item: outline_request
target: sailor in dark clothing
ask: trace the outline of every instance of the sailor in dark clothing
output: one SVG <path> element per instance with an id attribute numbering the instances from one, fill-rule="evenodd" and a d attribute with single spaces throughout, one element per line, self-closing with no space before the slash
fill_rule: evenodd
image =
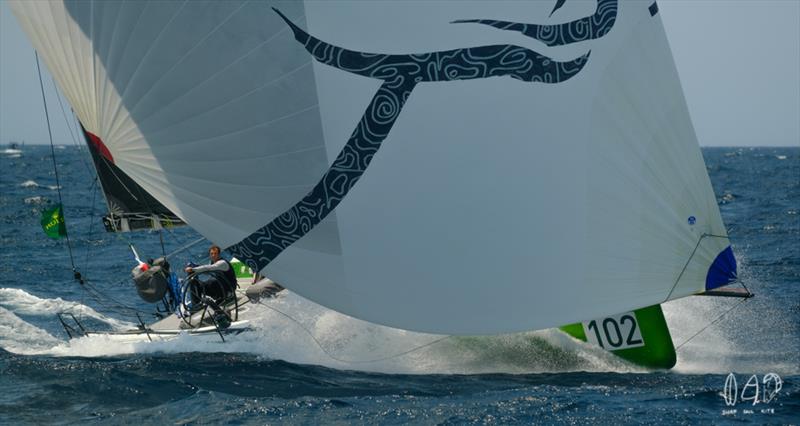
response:
<path id="1" fill-rule="evenodd" d="M 235 273 L 230 263 L 226 260 L 220 257 L 221 248 L 213 244 L 209 249 L 209 256 L 211 263 L 207 265 L 191 267 L 186 267 L 184 271 L 188 274 L 210 273 L 210 276 L 202 280 L 194 278 L 194 282 L 191 287 L 193 302 L 197 302 L 202 295 L 206 295 L 221 303 L 229 296 L 233 294 L 237 286 L 237 281 Z"/>

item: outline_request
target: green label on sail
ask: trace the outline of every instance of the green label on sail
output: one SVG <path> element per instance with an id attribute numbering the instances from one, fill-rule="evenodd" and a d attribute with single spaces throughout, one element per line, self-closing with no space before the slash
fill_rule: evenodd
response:
<path id="1" fill-rule="evenodd" d="M 66 236 L 66 228 L 61 204 L 58 204 L 53 207 L 42 211 L 41 224 L 46 235 L 51 238 L 56 239 Z"/>

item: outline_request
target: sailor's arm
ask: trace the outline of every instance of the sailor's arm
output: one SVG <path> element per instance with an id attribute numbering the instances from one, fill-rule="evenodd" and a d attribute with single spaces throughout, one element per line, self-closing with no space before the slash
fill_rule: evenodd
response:
<path id="1" fill-rule="evenodd" d="M 204 265 L 191 268 L 186 268 L 186 273 L 198 273 L 216 271 L 226 272 L 229 268 L 228 264 L 225 260 L 221 259 L 216 262 L 212 264 L 208 265 Z"/>

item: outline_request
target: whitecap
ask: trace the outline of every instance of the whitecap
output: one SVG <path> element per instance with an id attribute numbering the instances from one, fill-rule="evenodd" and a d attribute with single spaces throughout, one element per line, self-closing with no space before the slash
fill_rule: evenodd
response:
<path id="1" fill-rule="evenodd" d="M 47 198 L 40 196 L 35 196 L 33 197 L 28 197 L 24 199 L 24 203 L 27 204 L 43 204 L 47 202 Z"/>
<path id="2" fill-rule="evenodd" d="M 129 327 L 130 323 L 124 322 L 101 314 L 90 307 L 77 302 L 67 301 L 60 298 L 49 299 L 36 296 L 20 289 L 10 288 L 0 288 L 0 306 L 21 314 L 44 316 L 52 316 L 58 313 L 70 313 L 99 320 L 119 329 Z"/>
<path id="3" fill-rule="evenodd" d="M 7 309 L 0 307 L 0 347 L 11 352 L 25 354 L 31 354 L 47 350 L 64 342 L 51 335 L 46 331 L 26 322 Z"/>
<path id="4" fill-rule="evenodd" d="M 288 293 L 280 297 L 265 301 L 263 305 L 250 305 L 252 331 L 233 336 L 227 336 L 224 344 L 215 333 L 202 336 L 183 334 L 167 341 L 122 342 L 103 334 L 58 341 L 42 336 L 41 341 L 24 352 L 57 356 L 103 357 L 147 353 L 221 352 L 253 354 L 268 359 L 279 359 L 294 363 L 322 365 L 333 368 L 391 373 L 430 374 L 525 373 L 561 371 L 606 371 L 627 372 L 644 371 L 597 347 L 578 341 L 555 329 L 498 336 L 455 337 L 418 333 L 371 324 L 324 308 L 297 295 Z M 110 319 L 82 305 L 57 299 L 43 299 L 15 289 L 0 289 L 0 305 L 32 315 L 44 315 L 72 308 L 88 316 L 111 323 Z"/>
<path id="5" fill-rule="evenodd" d="M 21 183 L 19 186 L 26 188 L 36 188 L 40 186 L 38 183 L 33 180 L 28 180 L 26 181 Z"/>

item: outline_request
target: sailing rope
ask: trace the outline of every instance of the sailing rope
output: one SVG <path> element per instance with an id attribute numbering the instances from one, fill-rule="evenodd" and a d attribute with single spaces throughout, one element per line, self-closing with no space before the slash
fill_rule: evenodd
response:
<path id="1" fill-rule="evenodd" d="M 676 352 L 696 337 L 715 324 L 720 321 L 723 317 L 746 301 L 748 300 L 748 298 L 744 298 L 721 314 L 717 316 L 714 320 L 702 328 L 675 348 Z M 745 289 L 749 291 L 746 286 L 742 283 L 740 283 Z"/>
<path id="2" fill-rule="evenodd" d="M 51 154 L 56 182 L 56 187 L 58 195 L 58 200 L 62 207 L 62 213 L 64 207 L 61 190 L 60 178 L 58 173 L 51 127 L 43 83 L 38 52 L 34 51 L 43 103 L 47 124 L 48 131 L 51 150 Z M 68 251 L 74 277 L 79 283 L 84 284 L 84 282 L 80 273 L 76 268 L 69 235 L 65 224 L 65 236 L 67 243 Z"/>
<path id="3" fill-rule="evenodd" d="M 78 281 L 89 296 L 102 306 L 104 306 L 107 310 L 119 312 L 122 310 L 130 312 L 144 312 L 126 305 L 104 294 L 83 277 L 76 267 L 70 237 L 65 225 L 65 236 L 74 279 Z M 51 155 L 56 182 L 56 186 L 59 203 L 64 206 L 61 188 L 60 177 L 58 172 L 51 126 L 44 88 L 38 52 L 34 51 L 37 69 L 48 131 L 51 150 Z M 94 188 L 92 206 L 92 216 L 94 216 L 94 207 L 97 190 L 97 176 L 92 185 Z M 88 265 L 89 248 L 87 248 L 86 264 Z M 90 234 L 92 229 L 94 220 L 90 224 Z M 84 300 L 82 296 L 80 304 L 84 305 Z M 59 99 L 59 103 L 62 107 L 63 113 L 63 105 Z"/>
<path id="4" fill-rule="evenodd" d="M 366 360 L 348 360 L 339 358 L 328 351 L 324 346 L 314 335 L 311 331 L 300 322 L 291 316 L 273 307 L 267 305 L 260 301 L 256 303 L 269 309 L 287 318 L 296 324 L 309 335 L 316 344 L 327 356 L 336 361 L 349 364 L 360 364 L 380 362 L 400 357 L 425 348 L 450 338 L 451 336 L 444 336 L 427 343 L 399 353 L 388 356 Z"/>
<path id="5" fill-rule="evenodd" d="M 76 135 L 77 131 L 74 127 L 75 120 L 73 115 L 73 120 L 69 119 L 63 104 L 60 93 L 57 89 L 56 92 L 56 98 L 58 101 L 63 117 L 68 129 L 74 144 L 82 154 L 86 153 L 84 149 L 85 146 L 79 142 Z M 89 174 L 91 175 L 93 168 L 88 164 L 86 160 L 87 156 L 85 155 L 80 155 L 79 158 Z M 53 87 L 58 87 L 54 79 L 52 79 Z"/>
<path id="6" fill-rule="evenodd" d="M 194 246 L 206 240 L 204 237 L 202 237 L 198 239 L 182 246 L 166 255 L 166 257 L 172 257 L 175 255 L 188 250 Z M 197 258 L 200 256 L 193 256 L 190 252 L 190 256 L 195 257 L 193 258 Z"/>
<path id="7" fill-rule="evenodd" d="M 163 235 L 160 225 L 159 224 L 158 234 L 162 253 L 162 257 L 167 258 L 167 255 L 164 242 Z"/>
<path id="8" fill-rule="evenodd" d="M 90 190 L 92 190 L 92 200 L 90 205 L 92 206 L 92 210 L 89 217 L 90 221 L 88 236 L 90 238 L 92 237 L 94 224 L 95 220 L 95 206 L 96 196 L 98 189 L 96 185 L 98 180 L 99 179 L 95 178 L 92 183 Z M 91 243 L 87 244 L 86 253 L 84 264 L 84 270 L 88 270 L 88 264 L 91 251 Z"/>

